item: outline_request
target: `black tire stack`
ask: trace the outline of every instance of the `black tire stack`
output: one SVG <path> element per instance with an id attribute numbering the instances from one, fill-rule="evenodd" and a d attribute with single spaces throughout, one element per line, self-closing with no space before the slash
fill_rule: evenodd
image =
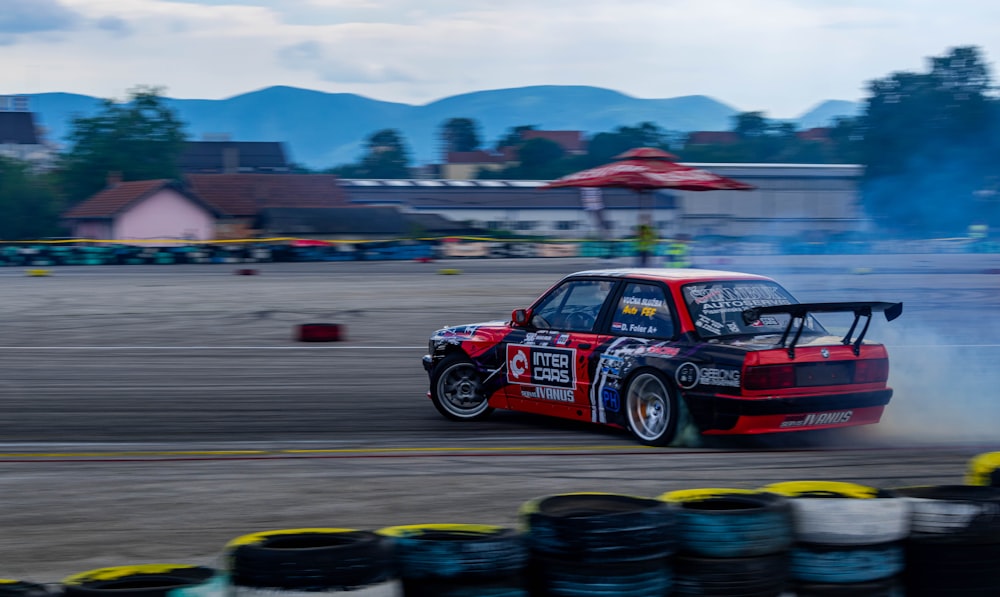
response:
<path id="1" fill-rule="evenodd" d="M 532 595 L 550 597 L 659 597 L 669 594 L 673 576 L 671 559 L 676 549 L 676 512 L 666 503 L 655 499 L 608 493 L 568 493 L 535 499 L 523 504 L 520 511 L 531 554 L 529 585 Z"/>
<path id="2" fill-rule="evenodd" d="M 378 534 L 391 539 L 394 556 L 406 597 L 526 597 L 524 574 L 528 556 L 522 534 L 513 529 L 488 525 L 454 524 L 425 524 L 388 527 L 377 530 Z"/>
<path id="3" fill-rule="evenodd" d="M 680 597 L 740 597 L 744 596 L 777 597 L 785 590 L 788 580 L 788 551 L 793 541 L 792 509 L 787 499 L 778 495 L 757 491 L 733 489 L 694 489 L 666 493 L 659 498 L 673 506 L 678 516 L 679 551 L 674 559 L 675 583 L 672 595 Z"/>
<path id="4" fill-rule="evenodd" d="M 795 543 L 790 551 L 790 574 L 795 594 L 802 597 L 892 597 L 899 595 L 900 577 L 904 568 L 904 542 L 909 534 L 910 524 L 909 504 L 891 493 L 875 488 L 849 483 L 822 481 L 796 481 L 770 485 L 762 489 L 790 497 L 795 524 Z"/>
<path id="5" fill-rule="evenodd" d="M 907 597 L 983 597 L 1000 595 L 1000 488 L 984 486 L 958 485 L 933 486 L 900 488 L 893 491 L 910 501 L 913 514 L 911 533 L 906 545 L 906 572 L 904 576 Z"/>
<path id="6" fill-rule="evenodd" d="M 143 565 L 111 567 L 97 569 L 70 576 L 61 582 L 62 594 L 66 597 L 170 597 L 182 594 L 186 597 L 219 597 L 224 591 L 224 581 L 222 575 L 215 568 L 181 564 L 147 564 Z"/>
<path id="7" fill-rule="evenodd" d="M 229 597 L 279 597 L 283 592 L 350 593 L 351 597 L 398 597 L 403 594 L 396 576 L 390 541 L 374 532 L 352 529 L 308 528 L 268 531 L 246 535 L 233 539 L 225 548 L 224 557 L 229 576 Z"/>

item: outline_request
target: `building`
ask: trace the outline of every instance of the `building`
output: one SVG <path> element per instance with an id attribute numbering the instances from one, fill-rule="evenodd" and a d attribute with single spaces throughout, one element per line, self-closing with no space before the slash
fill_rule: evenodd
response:
<path id="1" fill-rule="evenodd" d="M 513 146 L 505 146 L 494 151 L 484 150 L 461 152 L 446 152 L 444 162 L 439 169 L 440 179 L 469 180 L 478 178 L 480 171 L 499 171 L 518 164 L 518 148 Z M 586 153 L 586 141 L 582 131 L 547 131 L 527 129 L 520 132 L 520 141 L 525 142 L 537 139 L 544 139 L 556 143 L 569 155 L 581 155 Z"/>
<path id="2" fill-rule="evenodd" d="M 27 96 L 0 96 L 0 157 L 14 159 L 26 162 L 38 169 L 45 169 L 51 167 L 54 157 L 54 150 L 45 141 L 40 133 L 40 129 L 35 120 L 35 115 L 30 111 Z"/>
<path id="3" fill-rule="evenodd" d="M 864 167 L 854 165 L 798 164 L 688 164 L 754 185 L 752 191 L 711 191 L 703 192 L 664 190 L 644 195 L 624 189 L 600 189 L 601 210 L 584 209 L 582 188 L 538 189 L 547 181 L 451 180 L 340 180 L 352 204 L 394 205 L 412 213 L 432 213 L 476 227 L 552 237 L 576 238 L 602 235 L 596 213 L 604 220 L 603 230 L 615 238 L 632 235 L 641 210 L 652 209 L 659 236 L 689 235 L 698 236 L 801 238 L 805 235 L 820 238 L 831 235 L 864 231 L 867 221 L 861 211 L 858 187 Z"/>
<path id="4" fill-rule="evenodd" d="M 287 173 L 291 171 L 286 155 L 283 144 L 279 142 L 253 142 L 221 140 L 187 142 L 177 164 L 183 173 L 213 173 L 217 174 L 254 173 Z"/>

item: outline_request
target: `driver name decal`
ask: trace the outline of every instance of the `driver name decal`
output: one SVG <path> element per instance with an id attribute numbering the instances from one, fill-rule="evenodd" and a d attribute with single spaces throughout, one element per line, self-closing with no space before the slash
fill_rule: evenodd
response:
<path id="1" fill-rule="evenodd" d="M 575 350 L 558 348 L 512 344 L 507 346 L 507 379 L 509 383 L 517 384 L 559 388 L 574 388 L 576 384 L 574 362 L 575 364 Z"/>

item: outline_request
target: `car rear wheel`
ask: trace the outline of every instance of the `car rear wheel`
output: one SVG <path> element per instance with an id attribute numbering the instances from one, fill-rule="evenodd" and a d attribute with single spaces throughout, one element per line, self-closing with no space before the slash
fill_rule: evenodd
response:
<path id="1" fill-rule="evenodd" d="M 680 412 L 676 394 L 658 373 L 650 371 L 644 371 L 638 373 L 628 384 L 625 401 L 629 427 L 634 436 L 643 444 L 655 446 L 666 446 L 673 441 L 677 431 Z"/>
<path id="2" fill-rule="evenodd" d="M 434 369 L 431 386 L 431 398 L 438 411 L 445 417 L 452 420 L 465 421 L 477 420 L 487 417 L 494 409 L 490 407 L 483 386 L 481 374 L 473 363 L 465 355 L 454 354 L 444 358 Z"/>

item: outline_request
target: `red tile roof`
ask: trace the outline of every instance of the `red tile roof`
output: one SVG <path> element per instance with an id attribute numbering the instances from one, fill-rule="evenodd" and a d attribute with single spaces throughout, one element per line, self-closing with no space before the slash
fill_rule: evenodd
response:
<path id="1" fill-rule="evenodd" d="M 690 133 L 687 139 L 687 145 L 701 145 L 728 144 L 737 143 L 740 139 L 739 135 L 735 132 L 723 131 L 696 131 Z"/>
<path id="2" fill-rule="evenodd" d="M 128 206 L 145 198 L 169 186 L 178 186 L 175 182 L 165 179 L 121 182 L 112 185 L 73 207 L 62 215 L 66 218 L 110 218 L 124 210 Z"/>
<path id="3" fill-rule="evenodd" d="M 346 194 L 338 185 L 338 177 L 331 175 L 309 174 L 190 174 L 184 179 L 196 195 L 226 216 L 254 216 L 259 210 L 267 208 L 324 208 L 345 206 L 348 202 Z"/>
<path id="4" fill-rule="evenodd" d="M 585 150 L 585 144 L 582 131 L 554 131 L 526 130 L 521 133 L 521 138 L 525 141 L 536 139 L 546 139 L 555 142 L 568 152 L 581 152 Z"/>

